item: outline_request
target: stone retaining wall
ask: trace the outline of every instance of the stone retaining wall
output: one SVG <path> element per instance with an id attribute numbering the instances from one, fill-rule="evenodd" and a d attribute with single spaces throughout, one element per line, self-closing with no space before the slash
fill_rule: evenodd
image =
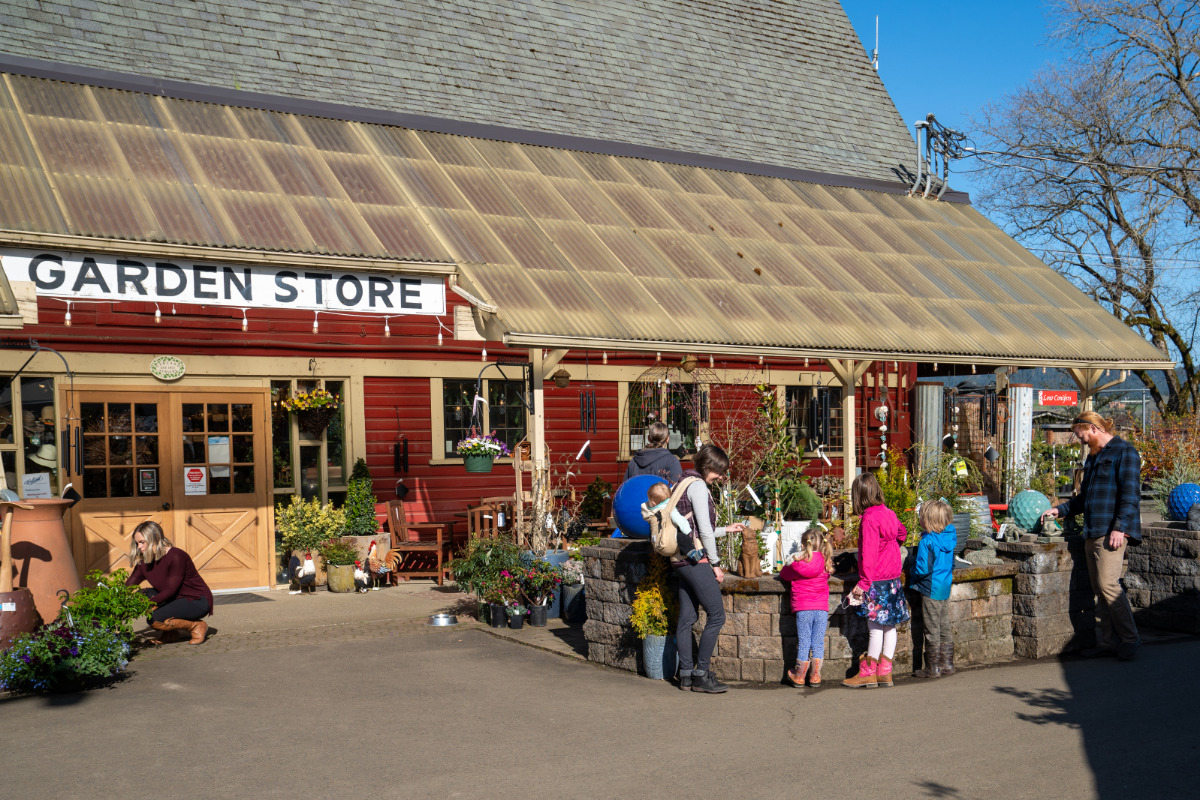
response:
<path id="1" fill-rule="evenodd" d="M 719 679 L 777 683 L 795 663 L 797 642 L 787 585 L 772 576 L 749 580 L 727 574 L 722 590 L 726 618 L 711 665 Z M 588 591 L 587 600 L 588 619 L 583 628 L 589 644 L 588 660 L 631 671 L 642 671 L 641 644 L 628 625 L 630 606 L 637 583 L 645 574 L 650 550 L 645 542 L 607 538 L 597 546 L 584 549 Z M 1012 596 L 1015 565 L 998 565 L 957 570 L 950 600 L 957 664 L 993 664 L 1013 658 Z M 868 641 L 865 619 L 842 611 L 839 604 L 855 584 L 857 576 L 841 575 L 831 578 L 830 625 L 825 642 L 826 657 L 821 675 L 829 679 L 840 679 L 854 673 Z M 909 671 L 921 657 L 921 621 L 918 595 L 909 592 L 915 619 L 899 627 L 895 662 L 897 671 Z M 697 641 L 705 619 L 702 611 L 694 632 Z"/>
<path id="2" fill-rule="evenodd" d="M 996 547 L 997 555 L 1015 563 L 1017 570 L 1013 578 L 1012 621 L 1014 652 L 1020 658 L 1038 658 L 1065 653 L 1092 646 L 1095 642 L 1094 600 L 1084 558 L 1083 539 L 1070 536 L 1066 542 L 1026 543 L 999 542 Z"/>
<path id="3" fill-rule="evenodd" d="M 1200 634 L 1200 531 L 1188 531 L 1183 521 L 1143 526 L 1143 544 L 1127 548 L 1127 571 L 1125 585 L 1138 623 L 1150 627 Z"/>

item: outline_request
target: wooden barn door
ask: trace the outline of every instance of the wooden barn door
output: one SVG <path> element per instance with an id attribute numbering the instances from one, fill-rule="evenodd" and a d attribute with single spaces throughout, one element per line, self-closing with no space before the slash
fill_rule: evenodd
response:
<path id="1" fill-rule="evenodd" d="M 72 474 L 70 480 L 84 498 L 71 511 L 72 550 L 81 576 L 94 568 L 107 572 L 120 568 L 130 569 L 128 554 L 133 527 L 148 520 L 160 523 L 169 539 L 174 537 L 174 484 L 163 477 L 169 473 L 174 442 L 170 395 L 164 392 L 86 391 L 75 393 L 76 404 L 70 415 L 81 422 L 83 474 Z"/>
<path id="2" fill-rule="evenodd" d="M 179 434 L 176 438 L 177 468 L 173 471 L 176 542 L 189 553 L 208 585 L 214 590 L 271 586 L 273 582 L 273 540 L 267 529 L 270 488 L 267 461 L 269 428 L 266 413 L 267 393 L 192 392 L 173 395 L 173 417 Z"/>

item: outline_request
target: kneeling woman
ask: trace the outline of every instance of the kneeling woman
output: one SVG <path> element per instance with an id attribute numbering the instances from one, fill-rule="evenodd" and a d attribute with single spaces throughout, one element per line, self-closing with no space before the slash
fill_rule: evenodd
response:
<path id="1" fill-rule="evenodd" d="M 199 574 L 187 553 L 173 545 L 165 536 L 161 527 L 156 522 L 145 522 L 134 528 L 130 557 L 134 569 L 126 584 L 132 586 L 138 585 L 144 580 L 149 582 L 154 591 L 150 598 L 158 605 L 152 614 L 151 627 L 163 634 L 162 641 L 166 641 L 176 631 L 187 631 L 191 637 L 190 644 L 202 644 L 209 628 L 202 618 L 213 612 L 213 597 L 211 591 Z"/>

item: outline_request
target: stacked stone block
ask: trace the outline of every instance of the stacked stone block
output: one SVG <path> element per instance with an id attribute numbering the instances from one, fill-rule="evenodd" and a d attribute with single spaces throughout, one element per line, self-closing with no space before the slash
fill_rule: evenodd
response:
<path id="1" fill-rule="evenodd" d="M 728 574 L 722 588 L 726 622 L 718 639 L 711 666 L 720 680 L 776 683 L 784 680 L 785 671 L 795 665 L 797 642 L 788 586 L 772 575 L 750 580 Z M 630 606 L 637 583 L 644 576 L 649 553 L 646 543 L 606 539 L 600 546 L 584 549 L 588 591 L 588 621 L 583 628 L 589 644 L 589 660 L 632 671 L 642 670 L 640 643 L 629 627 Z M 956 661 L 961 665 L 989 664 L 1009 660 L 1013 657 L 1012 596 L 1015 566 L 1010 564 L 958 570 L 949 603 L 956 645 Z M 867 626 L 862 616 L 842 610 L 841 601 L 853 588 L 858 578 L 851 575 L 831 578 L 830 622 L 825 641 L 824 680 L 838 680 L 854 673 L 867 645 Z M 914 635 L 920 652 L 921 627 L 918 596 L 910 591 L 909 598 L 914 607 L 914 621 L 899 626 L 895 668 L 900 675 L 914 667 Z M 697 643 L 706 618 L 701 609 L 693 635 Z"/>
<path id="2" fill-rule="evenodd" d="M 1017 572 L 1014 576 L 1011 600 L 1014 654 L 1024 658 L 1038 658 L 1065 653 L 1092 646 L 1095 642 L 1094 600 L 1087 571 L 1082 537 L 1069 537 L 1065 543 L 997 543 L 997 555 L 1017 562 Z"/>
<path id="3" fill-rule="evenodd" d="M 1127 547 L 1127 571 L 1125 585 L 1138 623 L 1150 627 L 1189 633 L 1200 633 L 1200 531 L 1188 531 L 1186 523 L 1175 522 L 1143 526 L 1141 545 Z"/>

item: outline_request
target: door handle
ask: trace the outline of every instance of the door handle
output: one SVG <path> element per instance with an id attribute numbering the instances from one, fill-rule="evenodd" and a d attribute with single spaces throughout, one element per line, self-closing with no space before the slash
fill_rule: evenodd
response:
<path id="1" fill-rule="evenodd" d="M 172 505 L 168 502 L 164 502 L 161 507 L 161 510 L 166 511 L 170 510 Z"/>

